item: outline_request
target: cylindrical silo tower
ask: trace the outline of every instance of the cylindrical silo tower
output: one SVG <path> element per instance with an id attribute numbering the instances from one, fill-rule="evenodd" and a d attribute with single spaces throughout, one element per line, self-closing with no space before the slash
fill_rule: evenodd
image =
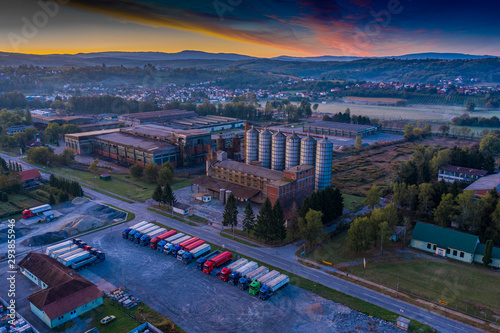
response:
<path id="1" fill-rule="evenodd" d="M 285 166 L 286 139 L 286 136 L 278 130 L 279 131 L 272 136 L 272 158 L 271 165 L 272 169 L 280 171 L 284 170 Z"/>
<path id="2" fill-rule="evenodd" d="M 285 168 L 287 169 L 296 166 L 300 164 L 300 154 L 301 138 L 294 134 L 290 135 L 286 138 L 286 149 Z"/>
<path id="3" fill-rule="evenodd" d="M 307 136 L 301 139 L 300 161 L 301 166 L 302 164 L 306 165 L 315 166 L 316 156 L 316 140 L 313 138 L 309 136 L 309 133 Z"/>
<path id="4" fill-rule="evenodd" d="M 272 144 L 272 135 L 269 131 L 265 130 L 264 130 L 260 132 L 259 137 L 259 161 L 261 162 L 261 166 L 265 168 L 271 168 L 271 164 Z"/>
<path id="5" fill-rule="evenodd" d="M 333 143 L 328 140 L 325 137 L 317 142 L 316 153 L 315 178 L 315 190 L 321 190 L 331 185 L 332 168 L 333 150 Z"/>
<path id="6" fill-rule="evenodd" d="M 253 127 L 246 132 L 245 153 L 245 161 L 248 165 L 249 164 L 254 161 L 258 161 L 258 152 L 259 136 L 259 132 L 252 126 Z"/>

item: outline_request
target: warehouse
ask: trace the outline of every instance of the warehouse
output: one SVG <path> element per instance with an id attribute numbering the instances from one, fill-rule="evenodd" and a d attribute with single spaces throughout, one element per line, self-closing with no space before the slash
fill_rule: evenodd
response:
<path id="1" fill-rule="evenodd" d="M 312 123 L 308 124 L 305 124 L 302 132 L 336 136 L 342 137 L 355 138 L 359 136 L 363 137 L 371 135 L 377 134 L 379 129 L 378 126 L 368 125 L 362 125 L 354 124 L 342 123 L 327 121 L 321 121 Z"/>
<path id="2" fill-rule="evenodd" d="M 191 129 L 198 129 L 205 130 L 210 132 L 214 132 L 233 129 L 244 128 L 245 126 L 244 121 L 234 118 L 220 116 L 210 115 L 205 116 L 200 116 L 189 118 L 169 121 L 166 125 L 173 128 L 177 128 L 186 130 Z"/>
<path id="3" fill-rule="evenodd" d="M 135 125 L 153 123 L 164 123 L 175 120 L 196 117 L 198 116 L 197 112 L 184 110 L 173 109 L 171 110 L 166 110 L 154 111 L 138 113 L 134 113 L 119 115 L 117 120 L 124 122 L 128 125 L 132 124 Z"/>
<path id="4" fill-rule="evenodd" d="M 125 165 L 130 165 L 136 163 L 143 165 L 150 164 L 160 165 L 166 162 L 170 162 L 176 167 L 191 167 L 203 164 L 211 145 L 211 137 L 208 132 L 200 130 L 181 130 L 155 125 L 139 125 L 130 127 L 82 133 L 66 134 L 65 139 L 66 147 L 71 149 L 77 154 L 95 154 L 108 158 Z"/>

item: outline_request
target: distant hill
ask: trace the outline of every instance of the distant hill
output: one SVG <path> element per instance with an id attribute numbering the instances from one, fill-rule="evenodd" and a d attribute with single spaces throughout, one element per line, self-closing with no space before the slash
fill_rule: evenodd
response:
<path id="1" fill-rule="evenodd" d="M 453 60 L 465 60 L 470 59 L 470 60 L 490 58 L 497 58 L 499 57 L 488 55 L 474 55 L 458 53 L 434 53 L 424 53 L 410 54 L 391 57 L 393 56 L 384 57 L 382 58 L 391 59 L 402 59 L 407 60 L 428 59 L 432 59 Z"/>

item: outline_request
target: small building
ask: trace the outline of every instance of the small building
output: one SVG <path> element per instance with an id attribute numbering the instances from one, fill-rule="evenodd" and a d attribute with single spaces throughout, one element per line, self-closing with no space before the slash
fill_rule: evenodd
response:
<path id="1" fill-rule="evenodd" d="M 479 244 L 479 240 L 478 236 L 440 227 L 434 225 L 418 222 L 417 223 L 412 234 L 411 247 L 438 255 L 439 256 L 458 260 L 469 263 L 473 263 L 477 245 Z"/>
<path id="2" fill-rule="evenodd" d="M 303 132 L 308 133 L 312 133 L 324 135 L 329 135 L 342 137 L 355 138 L 359 136 L 363 137 L 371 135 L 377 134 L 379 130 L 379 127 L 374 125 L 363 125 L 355 124 L 343 123 L 328 121 L 319 121 L 303 125 Z"/>
<path id="3" fill-rule="evenodd" d="M 69 268 L 49 256 L 42 254 L 31 252 L 20 261 L 18 265 L 22 274 L 39 286 L 41 289 L 28 297 L 32 313 L 36 315 L 52 329 L 65 323 L 103 304 L 103 293 L 93 284 Z"/>
<path id="4" fill-rule="evenodd" d="M 178 202 L 174 204 L 173 209 L 174 212 L 183 215 L 187 215 L 189 214 L 189 210 L 190 206 L 186 204 L 180 203 L 179 204 Z"/>
<path id="5" fill-rule="evenodd" d="M 25 188 L 29 187 L 38 186 L 42 179 L 41 175 L 38 170 L 39 169 L 31 169 L 27 170 L 21 171 L 18 172 L 21 180 L 22 181 Z"/>
<path id="6" fill-rule="evenodd" d="M 439 168 L 438 177 L 438 181 L 444 180 L 446 182 L 452 183 L 456 181 L 459 182 L 464 182 L 471 183 L 482 177 L 486 176 L 488 172 L 484 170 L 469 168 L 461 167 L 450 165 L 444 165 Z"/>
<path id="7" fill-rule="evenodd" d="M 492 251 L 491 260 L 490 266 L 498 268 L 500 268 L 500 248 L 498 247 L 493 247 Z M 475 252 L 474 258 L 474 262 L 481 264 L 483 264 L 482 260 L 484 256 L 485 250 L 485 244 L 478 244 L 478 245 Z"/>
<path id="8" fill-rule="evenodd" d="M 111 175 L 108 173 L 104 173 L 100 175 L 100 179 L 106 181 L 111 181 Z"/>
<path id="9" fill-rule="evenodd" d="M 6 128 L 6 134 L 10 136 L 14 134 L 19 132 L 23 132 L 28 128 L 34 128 L 34 126 L 30 125 L 15 125 Z"/>
<path id="10" fill-rule="evenodd" d="M 488 193 L 494 188 L 500 191 L 500 174 L 494 174 L 482 177 L 475 181 L 463 190 L 470 190 L 474 191 L 475 195 L 480 196 L 484 196 Z"/>
<path id="11" fill-rule="evenodd" d="M 208 193 L 196 193 L 191 196 L 196 200 L 199 201 L 206 203 L 211 201 L 212 199 L 211 195 Z"/>
<path id="12" fill-rule="evenodd" d="M 391 231 L 391 235 L 390 238 L 393 242 L 397 242 L 405 233 L 406 231 L 406 227 L 402 226 L 397 226 Z"/>
<path id="13" fill-rule="evenodd" d="M 409 328 L 410 323 L 410 319 L 401 316 L 397 318 L 397 327 L 403 329 L 407 331 Z"/>

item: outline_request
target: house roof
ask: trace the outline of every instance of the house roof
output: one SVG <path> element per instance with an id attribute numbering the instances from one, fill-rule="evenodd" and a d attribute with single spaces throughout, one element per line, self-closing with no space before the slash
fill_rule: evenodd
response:
<path id="1" fill-rule="evenodd" d="M 19 266 L 29 271 L 34 275 L 47 284 L 48 288 L 39 291 L 33 294 L 28 297 L 29 302 L 45 313 L 52 320 L 96 299 L 102 297 L 102 293 L 95 285 L 56 260 L 46 255 L 31 252 L 19 262 Z"/>
<path id="2" fill-rule="evenodd" d="M 439 247 L 455 249 L 469 253 L 474 253 L 479 240 L 478 236 L 465 233 L 449 229 L 442 228 L 434 225 L 417 222 L 412 234 L 412 238 L 415 239 L 435 244 Z"/>
<path id="3" fill-rule="evenodd" d="M 498 247 L 493 247 L 492 250 L 492 258 L 496 259 L 500 259 L 500 248 Z M 475 254 L 484 255 L 485 249 L 485 244 L 478 244 L 476 249 Z"/>
<path id="4" fill-rule="evenodd" d="M 38 169 L 32 169 L 28 170 L 20 171 L 19 174 L 20 178 L 23 182 L 31 180 L 38 178 L 41 178 L 41 174 L 39 173 Z"/>
<path id="5" fill-rule="evenodd" d="M 438 169 L 452 172 L 456 172 L 469 175 L 476 176 L 485 176 L 488 172 L 485 170 L 462 167 L 451 165 L 443 165 Z"/>
<path id="6" fill-rule="evenodd" d="M 491 175 L 485 176 L 480 178 L 464 189 L 466 190 L 491 190 L 496 187 L 500 185 L 500 174 L 493 174 Z"/>

